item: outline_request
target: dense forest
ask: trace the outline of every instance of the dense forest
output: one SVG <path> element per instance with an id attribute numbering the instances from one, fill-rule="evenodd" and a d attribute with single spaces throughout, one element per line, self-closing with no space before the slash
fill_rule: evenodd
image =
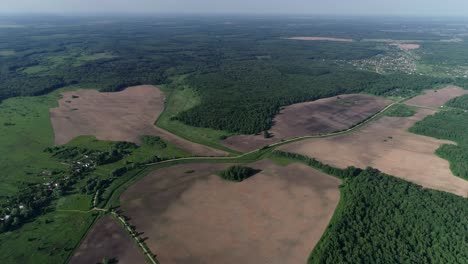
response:
<path id="1" fill-rule="evenodd" d="M 468 133 L 465 131 L 468 131 L 468 113 L 464 110 L 452 110 L 448 111 L 441 111 L 434 115 L 426 117 L 424 120 L 417 122 L 414 126 L 410 128 L 411 132 L 441 139 L 451 140 L 457 143 L 456 145 L 446 144 L 437 149 L 436 152 L 439 156 L 449 161 L 452 172 L 456 175 L 468 180 Z M 453 106 L 459 104 L 461 99 L 449 101 L 448 105 Z"/>
<path id="2" fill-rule="evenodd" d="M 465 263 L 468 258 L 466 230 L 468 223 L 468 200 L 448 193 L 423 188 L 419 186 L 381 173 L 374 169 L 368 168 L 358 175 L 347 179 L 341 189 L 341 199 L 336 212 L 328 228 L 311 255 L 308 263 Z"/>
<path id="3" fill-rule="evenodd" d="M 400 24 L 389 25 L 380 20 L 362 25 L 363 21 L 345 20 L 328 24 L 312 18 L 305 21 L 297 18 L 281 19 L 274 17 L 257 18 L 251 17 L 231 17 L 228 24 L 225 17 L 145 18 L 121 18 L 100 23 L 99 19 L 65 18 L 46 18 L 35 17 L 18 21 L 23 27 L 0 29 L 0 101 L 9 97 L 44 94 L 61 87 L 71 85 L 94 88 L 104 91 L 117 91 L 131 85 L 171 83 L 172 77 L 185 75 L 184 82 L 201 96 L 201 104 L 174 117 L 192 126 L 207 127 L 237 133 L 258 133 L 271 127 L 272 119 L 282 106 L 344 93 L 364 92 L 379 95 L 407 96 L 436 85 L 450 83 L 465 84 L 465 79 L 439 78 L 399 73 L 384 75 L 355 69 L 337 61 L 365 60 L 385 53 L 380 43 L 363 40 L 373 38 L 416 39 L 430 41 L 439 41 L 441 37 L 430 32 L 420 32 L 418 21 L 404 21 L 407 32 L 390 31 L 392 27 L 399 28 Z M 285 38 L 299 35 L 330 36 L 352 38 L 355 42 L 299 41 Z"/>
<path id="4" fill-rule="evenodd" d="M 452 99 L 448 101 L 445 105 L 449 107 L 457 108 L 465 110 L 468 110 L 468 95 L 464 95 Z"/>
<path id="5" fill-rule="evenodd" d="M 249 134 L 258 133 L 271 127 L 273 118 L 278 112 L 280 107 L 296 103 L 313 100 L 345 93 L 354 93 L 365 92 L 380 95 L 408 96 L 427 88 L 445 83 L 450 83 L 451 79 L 442 79 L 427 77 L 398 74 L 392 75 L 382 75 L 370 72 L 336 69 L 332 67 L 324 68 L 318 68 L 305 67 L 298 69 L 289 63 L 285 61 L 275 66 L 271 61 L 267 64 L 262 62 L 245 62 L 220 68 L 218 72 L 193 75 L 187 81 L 191 87 L 195 87 L 202 97 L 202 104 L 180 114 L 178 119 L 190 125 L 206 127 L 240 133 Z"/>
<path id="6" fill-rule="evenodd" d="M 351 167 L 344 169 L 335 168 L 314 159 L 297 154 L 278 151 L 274 151 L 273 156 L 301 162 L 329 174 L 344 180 L 340 189 L 342 198 L 326 231 L 310 256 L 309 263 L 463 263 L 468 257 L 466 235 L 464 231 L 468 225 L 468 200 L 452 194 L 423 188 L 418 185 L 384 174 L 373 168 L 362 169 Z"/>

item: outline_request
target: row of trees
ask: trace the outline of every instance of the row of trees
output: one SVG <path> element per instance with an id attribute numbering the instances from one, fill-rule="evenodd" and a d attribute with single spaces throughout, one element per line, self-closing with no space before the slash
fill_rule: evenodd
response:
<path id="1" fill-rule="evenodd" d="M 314 158 L 309 158 L 309 157 L 298 154 L 286 152 L 276 150 L 271 154 L 275 157 L 291 159 L 297 161 L 304 163 L 321 171 L 325 173 L 342 179 L 356 176 L 360 174 L 362 170 L 353 166 L 351 166 L 345 169 L 336 168 L 329 165 L 323 163 L 319 161 Z"/>

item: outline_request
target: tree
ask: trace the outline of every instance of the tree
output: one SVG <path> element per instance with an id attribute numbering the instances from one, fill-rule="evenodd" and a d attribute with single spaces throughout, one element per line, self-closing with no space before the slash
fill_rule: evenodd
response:
<path id="1" fill-rule="evenodd" d="M 272 134 L 270 133 L 266 130 L 263 132 L 264 139 L 265 137 L 267 139 L 272 137 Z"/>

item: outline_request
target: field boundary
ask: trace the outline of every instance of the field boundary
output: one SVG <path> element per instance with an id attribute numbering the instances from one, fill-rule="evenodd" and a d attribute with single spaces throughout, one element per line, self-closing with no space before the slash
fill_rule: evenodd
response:
<path id="1" fill-rule="evenodd" d="M 366 119 L 344 130 L 333 132 L 326 134 L 303 136 L 298 137 L 271 144 L 236 156 L 218 157 L 213 157 L 205 156 L 178 158 L 144 164 L 141 165 L 140 170 L 131 177 L 122 181 L 119 185 L 114 188 L 108 198 L 103 204 L 104 208 L 93 207 L 89 212 L 96 211 L 103 211 L 109 213 L 121 223 L 126 231 L 134 240 L 145 256 L 154 264 L 160 264 L 157 259 L 155 254 L 144 244 L 140 241 L 138 236 L 135 235 L 128 222 L 120 215 L 115 212 L 112 208 L 118 207 L 120 203 L 119 200 L 120 195 L 128 188 L 128 186 L 146 176 L 151 171 L 159 168 L 181 164 L 202 162 L 241 163 L 251 163 L 262 159 L 272 152 L 276 147 L 308 139 L 325 138 L 337 136 L 355 132 L 373 121 L 382 117 L 387 110 L 410 99 L 412 97 L 401 99 L 390 104 L 385 107 Z M 342 197 L 340 191 L 340 202 L 334 212 L 340 209 Z M 94 224 L 99 217 L 97 217 L 93 223 Z M 431 109 L 434 110 L 443 110 L 441 109 Z M 156 126 L 157 119 L 154 124 Z M 334 217 L 330 220 L 333 221 Z M 83 237 L 90 231 L 89 230 Z M 173 132 L 166 130 L 171 133 Z"/>
<path id="2" fill-rule="evenodd" d="M 151 251 L 145 243 L 141 241 L 138 234 L 133 230 L 131 226 L 125 219 L 125 218 L 114 211 L 111 211 L 111 215 L 119 222 L 123 225 L 124 228 L 138 246 L 143 252 L 145 257 L 150 260 L 152 264 L 160 264 L 160 263 L 157 259 L 155 254 Z"/>
<path id="3" fill-rule="evenodd" d="M 151 163 L 144 164 L 144 166 L 149 166 L 180 161 L 201 161 L 224 160 L 230 160 L 234 161 L 263 150 L 275 148 L 275 147 L 301 141 L 306 139 L 323 138 L 331 137 L 349 133 L 353 132 L 368 124 L 370 122 L 376 119 L 382 117 L 383 113 L 393 106 L 397 104 L 401 103 L 402 99 L 400 101 L 392 103 L 387 106 L 368 118 L 359 123 L 344 130 L 325 134 L 302 136 L 267 145 L 259 149 L 252 150 L 252 151 L 241 154 L 237 156 L 223 157 L 190 157 L 173 159 L 167 160 Z"/>

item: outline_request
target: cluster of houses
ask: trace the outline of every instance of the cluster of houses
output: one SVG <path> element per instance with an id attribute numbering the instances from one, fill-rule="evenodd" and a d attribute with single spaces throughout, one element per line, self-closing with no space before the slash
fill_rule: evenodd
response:
<path id="1" fill-rule="evenodd" d="M 41 185 L 44 186 L 44 190 L 53 191 L 58 188 L 63 186 L 68 184 L 67 183 L 71 178 L 84 175 L 82 173 L 92 170 L 96 167 L 96 162 L 92 158 L 87 155 L 84 155 L 83 158 L 77 161 L 72 161 L 70 164 L 70 172 L 66 176 L 60 177 L 53 177 L 53 171 L 49 170 L 45 170 L 40 173 L 41 176 L 44 176 L 44 179 L 48 179 Z M 11 214 L 6 214 L 0 217 L 0 221 L 3 222 L 8 221 L 12 217 Z M 25 206 L 21 204 L 17 206 L 19 210 L 24 210 Z M 6 208 L 5 212 L 11 212 L 10 208 Z M 16 208 L 16 206 L 13 207 Z"/>
<path id="2" fill-rule="evenodd" d="M 374 71 L 381 74 L 395 72 L 402 72 L 408 74 L 416 74 L 417 69 L 416 60 L 416 56 L 410 52 L 396 51 L 398 52 L 391 52 L 386 55 L 378 55 L 374 57 L 369 59 L 355 60 L 345 62 L 352 65 L 358 69 L 363 70 L 369 70 Z"/>

